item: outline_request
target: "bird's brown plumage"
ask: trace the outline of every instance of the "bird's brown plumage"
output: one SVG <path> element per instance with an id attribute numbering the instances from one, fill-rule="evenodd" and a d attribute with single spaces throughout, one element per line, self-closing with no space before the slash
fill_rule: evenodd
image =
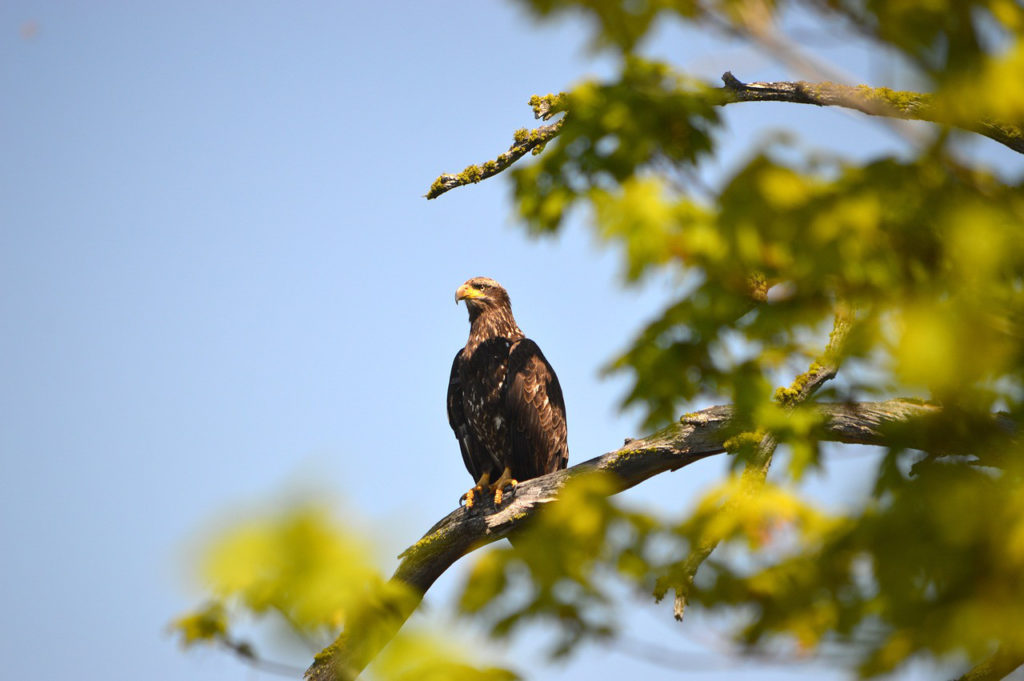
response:
<path id="1" fill-rule="evenodd" d="M 513 317 L 507 292 L 494 280 L 477 276 L 458 288 L 456 300 L 466 300 L 471 326 L 466 346 L 458 352 L 452 366 L 447 401 L 449 422 L 459 442 L 465 465 L 477 484 L 467 496 L 467 504 L 472 505 L 475 491 L 481 493 L 492 481 L 500 480 L 495 492 L 496 503 L 500 503 L 502 488 L 509 477 L 522 481 L 564 468 L 567 462 L 565 405 L 557 376 L 535 342 L 525 337 Z"/>

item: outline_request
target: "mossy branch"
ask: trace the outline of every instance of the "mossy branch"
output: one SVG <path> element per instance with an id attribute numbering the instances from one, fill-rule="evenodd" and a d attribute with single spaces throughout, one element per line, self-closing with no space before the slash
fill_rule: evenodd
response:
<path id="1" fill-rule="evenodd" d="M 558 472 L 520 483 L 511 501 L 500 509 L 484 506 L 457 509 L 434 525 L 418 542 L 404 551 L 390 584 L 395 587 L 357 612 L 349 614 L 343 634 L 330 646 L 317 655 L 305 678 L 311 681 L 353 680 L 391 639 L 417 607 L 435 580 L 463 555 L 508 535 L 546 504 L 555 501 L 568 479 L 593 471 L 604 471 L 614 474 L 618 492 L 633 487 L 654 476 L 724 452 L 724 442 L 735 433 L 734 409 L 730 406 L 717 406 L 684 416 L 679 422 L 643 439 L 629 440 L 619 449 Z M 943 417 L 941 407 L 900 399 L 883 402 L 814 405 L 822 421 L 816 436 L 821 440 L 853 444 L 886 445 L 929 450 L 932 444 L 928 435 L 931 425 Z M 993 422 L 993 430 L 1013 432 L 1013 424 L 997 418 Z M 971 442 L 943 441 L 943 448 L 961 447 L 970 452 Z"/>
<path id="2" fill-rule="evenodd" d="M 721 76 L 725 86 L 710 90 L 715 104 L 721 106 L 743 102 L 784 102 L 848 108 L 870 115 L 907 120 L 917 120 L 955 127 L 985 136 L 1024 155 L 1024 126 L 995 120 L 966 121 L 943 112 L 930 94 L 864 85 L 851 86 L 830 82 L 785 81 L 743 83 L 729 71 Z M 514 144 L 495 159 L 468 166 L 460 173 L 439 175 L 424 197 L 431 200 L 457 187 L 477 183 L 503 171 L 528 153 L 539 154 L 545 145 L 560 134 L 565 117 L 555 122 L 530 130 L 524 128 L 514 132 Z M 530 103 L 537 118 L 547 119 L 557 113 L 566 111 L 568 99 L 565 94 L 532 97 Z"/>
<path id="3" fill-rule="evenodd" d="M 943 112 L 930 94 L 863 85 L 851 86 L 830 82 L 783 81 L 742 83 L 729 71 L 723 74 L 722 105 L 741 102 L 776 101 L 848 108 L 870 115 L 910 120 L 918 120 L 953 126 L 988 137 L 1020 153 L 1024 153 L 1024 129 L 1021 125 L 985 119 L 977 121 L 965 121 Z"/>
<path id="4" fill-rule="evenodd" d="M 425 196 L 429 201 L 457 187 L 479 182 L 501 172 L 528 153 L 538 154 L 542 151 L 545 144 L 559 134 L 565 119 L 563 118 L 555 122 L 530 130 L 523 128 L 515 131 L 513 145 L 495 159 L 468 166 L 459 174 L 442 174 L 433 183 Z"/>

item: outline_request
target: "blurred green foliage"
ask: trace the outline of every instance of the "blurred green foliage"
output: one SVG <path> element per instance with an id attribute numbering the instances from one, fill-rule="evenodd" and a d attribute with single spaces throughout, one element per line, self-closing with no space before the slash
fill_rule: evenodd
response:
<path id="1" fill-rule="evenodd" d="M 812 654 L 822 643 L 846 645 L 861 675 L 889 672 L 918 654 L 978 663 L 997 650 L 1024 658 L 1024 596 L 1020 565 L 1021 444 L 994 433 L 989 415 L 998 409 L 1019 424 L 1024 404 L 1024 197 L 1020 178 L 999 177 L 956 152 L 952 142 L 963 133 L 940 129 L 910 152 L 861 162 L 813 154 L 782 141 L 766 145 L 711 190 L 687 181 L 703 157 L 714 153 L 719 126 L 714 89 L 663 63 L 643 59 L 643 43 L 659 17 L 719 28 L 763 45 L 797 9 L 815 11 L 823 24 L 848 27 L 875 48 L 899 55 L 926 87 L 940 117 L 969 129 L 983 123 L 1018 130 L 1024 117 L 1024 7 L 1010 0 L 811 0 L 701 0 L 683 1 L 521 0 L 540 16 L 568 12 L 587 18 L 595 47 L 622 57 L 619 77 L 603 83 L 585 83 L 562 95 L 566 113 L 562 133 L 533 164 L 513 171 L 518 212 L 533 231 L 556 232 L 572 210 L 582 211 L 600 237 L 621 249 L 626 281 L 639 284 L 652 273 L 681 282 L 678 295 L 606 369 L 632 378 L 624 405 L 642 408 L 648 427 L 664 425 L 699 400 L 732 401 L 750 436 L 733 438 L 731 447 L 748 461 L 766 432 L 790 447 L 789 467 L 774 474 L 787 485 L 744 488 L 741 475 L 711 493 L 679 524 L 657 523 L 625 546 L 608 542 L 613 527 L 631 517 L 606 499 L 599 507 L 606 534 L 595 530 L 595 571 L 616 565 L 620 554 L 632 555 L 640 583 L 655 577 L 655 597 L 675 588 L 707 609 L 744 613 L 737 639 L 748 647 L 788 640 L 800 654 Z M 848 313 L 849 335 L 838 350 L 842 381 L 830 394 L 846 399 L 914 394 L 944 405 L 943 419 L 923 425 L 933 451 L 904 451 L 896 442 L 878 468 L 874 494 L 846 516 L 829 518 L 800 502 L 790 484 L 820 460 L 810 411 L 780 409 L 790 391 L 773 388 L 820 356 L 836 310 Z M 690 584 L 700 546 L 742 544 L 747 555 L 739 560 L 710 557 Z M 668 533 L 679 551 L 665 563 L 642 559 L 647 538 Z M 528 558 L 506 559 L 502 574 L 473 575 L 501 585 Z M 560 553 L 571 553 L 572 531 L 560 533 Z M 785 551 L 763 539 L 783 534 Z M 601 636 L 614 626 L 614 618 L 593 629 Z M 582 587 L 583 603 L 599 598 Z"/>
<path id="2" fill-rule="evenodd" d="M 680 283 L 676 295 L 607 368 L 632 380 L 623 405 L 640 408 L 650 428 L 671 422 L 697 401 L 731 401 L 743 430 L 728 444 L 738 464 L 722 483 L 675 518 L 657 518 L 609 498 L 611 483 L 598 475 L 578 479 L 507 546 L 480 555 L 461 592 L 459 609 L 502 639 L 528 623 L 547 622 L 559 632 L 549 653 L 567 656 L 584 640 L 605 640 L 619 635 L 619 614 L 609 586 L 622 581 L 660 598 L 674 590 L 705 610 L 738 616 L 737 641 L 748 648 L 783 645 L 800 657 L 838 646 L 862 677 L 886 673 L 921 655 L 973 667 L 995 652 L 1024 661 L 1024 449 L 1019 438 L 993 429 L 992 412 L 1017 425 L 1024 410 L 1024 193 L 1020 178 L 999 177 L 957 152 L 953 141 L 965 133 L 942 129 L 907 151 L 862 162 L 813 154 L 784 142 L 767 143 L 717 186 L 694 191 L 693 170 L 716 151 L 722 92 L 644 54 L 645 40 L 659 20 L 674 19 L 760 43 L 799 8 L 828 26 L 845 26 L 875 49 L 898 55 L 925 87 L 942 120 L 1019 128 L 1024 118 L 1024 8 L 1015 0 L 518 0 L 537 16 L 581 16 L 592 29 L 592 45 L 619 58 L 618 77 L 531 100 L 539 116 L 565 115 L 560 134 L 535 159 L 512 170 L 516 211 L 534 234 L 556 232 L 572 210 L 582 211 L 599 237 L 620 250 L 626 282 L 639 286 L 651 275 Z M 213 543 L 203 571 L 214 601 L 174 623 L 185 644 L 227 641 L 237 612 L 279 616 L 306 636 L 338 632 L 371 602 L 397 598 L 367 558 L 368 548 L 314 510 L 301 510 L 234 529 Z M 899 431 L 878 466 L 873 492 L 848 513 L 826 513 L 800 497 L 799 482 L 810 466 L 828 466 L 819 455 L 813 412 L 792 401 L 800 385 L 779 389 L 821 357 L 838 311 L 849 331 L 828 361 L 841 364 L 839 386 L 822 394 L 843 400 L 912 394 L 942 404 L 942 417 L 915 425 L 928 451 L 905 450 Z M 413 637 L 393 642 L 375 668 L 382 678 L 467 678 L 484 672 L 455 649 Z M 788 463 L 767 482 L 741 472 L 769 434 L 789 449 Z"/>
<path id="3" fill-rule="evenodd" d="M 579 478 L 563 490 L 559 502 L 545 509 L 527 531 L 516 536 L 514 547 L 490 551 L 476 562 L 460 598 L 460 607 L 464 612 L 477 614 L 488 621 L 492 636 L 505 637 L 527 622 L 553 622 L 561 634 L 547 653 L 555 657 L 566 656 L 583 639 L 602 639 L 616 633 L 614 604 L 605 593 L 607 577 L 619 571 L 642 580 L 646 571 L 646 562 L 642 554 L 656 524 L 644 514 L 627 512 L 611 504 L 607 497 L 613 488 L 612 481 L 597 473 Z"/>
<path id="4" fill-rule="evenodd" d="M 200 568 L 200 579 L 213 600 L 173 621 L 170 626 L 185 647 L 200 645 L 220 645 L 256 665 L 298 676 L 316 652 L 330 643 L 339 632 L 357 629 L 362 645 L 381 648 L 390 636 L 383 622 L 403 599 L 411 598 L 402 585 L 385 579 L 373 561 L 374 544 L 334 518 L 326 508 L 313 505 L 296 505 L 230 525 L 208 541 Z M 463 645 L 422 627 L 408 626 L 391 642 L 369 670 L 373 678 L 389 681 L 410 681 L 414 679 L 463 680 L 486 678 L 509 681 L 519 678 L 512 671 L 476 662 Z M 267 656 L 265 647 L 244 639 L 234 629 L 248 630 L 253 619 L 281 626 L 307 645 L 291 667 Z"/>

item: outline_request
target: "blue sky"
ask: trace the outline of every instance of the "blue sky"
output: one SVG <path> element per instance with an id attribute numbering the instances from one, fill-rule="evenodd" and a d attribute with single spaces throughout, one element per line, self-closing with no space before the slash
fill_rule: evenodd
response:
<path id="1" fill-rule="evenodd" d="M 2 544 L 0 651 L 6 677 L 96 678 L 202 679 L 271 679 L 218 652 L 182 653 L 164 631 L 167 621 L 201 599 L 189 562 L 204 529 L 228 513 L 238 516 L 312 490 L 362 517 L 388 560 L 454 507 L 470 482 L 445 418 L 444 401 L 450 363 L 468 330 L 465 308 L 453 305 L 454 288 L 473 275 L 493 276 L 509 289 L 518 321 L 555 366 L 567 396 L 571 463 L 595 456 L 638 434 L 635 415 L 616 410 L 625 382 L 600 377 L 598 370 L 668 298 L 665 284 L 623 290 L 615 253 L 601 248 L 578 221 L 556 239 L 529 240 L 511 217 L 508 186 L 502 177 L 428 202 L 422 196 L 436 175 L 493 157 L 509 145 L 513 129 L 533 124 L 526 101 L 531 94 L 562 90 L 585 75 L 610 73 L 611 61 L 589 54 L 578 22 L 536 26 L 510 3 L 15 2 L 0 4 L 0 320 L 0 410 L 0 540 Z M 720 177 L 772 129 L 787 125 L 811 143 L 860 158 L 899 147 L 900 141 L 863 117 L 784 105 L 728 107 L 722 161 L 707 168 L 707 178 Z M 651 50 L 711 79 L 730 68 L 744 81 L 787 77 L 771 60 L 705 34 L 661 31 Z M 680 510 L 724 470 L 725 461 L 710 460 L 629 492 L 635 503 Z M 649 679 L 678 678 L 681 673 L 637 662 L 615 651 L 591 650 L 581 659 L 529 675 L 535 679 L 643 673 Z M 638 604 L 629 617 L 632 634 L 709 656 L 691 640 L 708 634 L 699 618 L 684 632 L 664 608 Z M 836 43 L 825 55 L 860 77 L 877 81 L 890 71 L 857 47 Z M 865 459 L 857 456 L 814 485 L 854 500 Z M 427 603 L 443 612 L 463 566 L 441 579 Z M 773 674 L 714 667 L 703 678 L 771 678 Z M 984 141 L 973 151 L 1006 168 L 1017 160 Z M 515 644 L 520 657 L 536 644 L 536 634 Z M 777 670 L 785 678 L 821 670 Z"/>

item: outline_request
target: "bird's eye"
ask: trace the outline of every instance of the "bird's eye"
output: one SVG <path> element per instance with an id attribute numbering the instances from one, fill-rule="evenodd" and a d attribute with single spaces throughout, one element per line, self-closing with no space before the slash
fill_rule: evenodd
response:
<path id="1" fill-rule="evenodd" d="M 484 290 L 488 288 L 489 288 L 489 284 L 483 283 L 478 282 L 473 285 L 474 288 L 478 290 Z"/>

